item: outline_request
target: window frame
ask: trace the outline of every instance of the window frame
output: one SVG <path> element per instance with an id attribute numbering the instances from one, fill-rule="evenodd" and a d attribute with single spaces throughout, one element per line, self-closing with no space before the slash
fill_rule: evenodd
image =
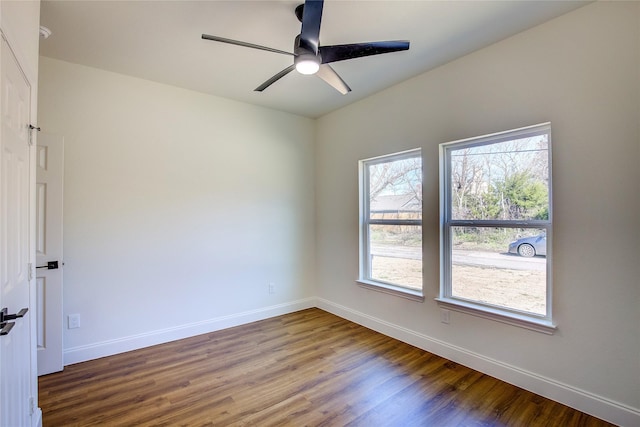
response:
<path id="1" fill-rule="evenodd" d="M 370 182 L 369 166 L 412 158 L 419 158 L 422 168 L 424 163 L 422 157 L 422 148 L 418 148 L 400 152 L 359 160 L 358 164 L 359 178 L 359 274 L 356 283 L 361 287 L 417 301 L 424 301 L 423 291 L 424 287 L 424 260 L 421 256 L 422 267 L 422 285 L 420 290 L 413 289 L 396 284 L 371 278 L 370 225 L 408 225 L 421 227 L 422 237 L 421 254 L 424 254 L 424 239 L 423 220 L 424 206 L 421 206 L 421 219 L 371 219 L 370 214 L 369 186 Z M 424 170 L 422 170 L 421 184 L 424 184 Z"/>
<path id="2" fill-rule="evenodd" d="M 551 124 L 547 122 L 531 126 L 491 134 L 444 143 L 439 145 L 440 163 L 440 294 L 436 300 L 441 307 L 549 334 L 557 330 L 552 317 L 552 243 L 553 239 L 552 178 L 552 147 Z M 484 146 L 533 136 L 548 134 L 548 206 L 549 214 L 547 220 L 468 220 L 452 219 L 452 183 L 451 152 L 466 148 Z M 545 229 L 547 236 L 546 273 L 546 312 L 543 316 L 510 308 L 456 297 L 452 295 L 452 231 L 453 227 L 468 227 Z"/>

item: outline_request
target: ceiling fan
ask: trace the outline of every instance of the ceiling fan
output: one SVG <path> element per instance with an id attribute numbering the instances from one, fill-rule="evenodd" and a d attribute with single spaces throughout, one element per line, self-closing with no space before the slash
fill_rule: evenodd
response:
<path id="1" fill-rule="evenodd" d="M 261 92 L 268 87 L 295 69 L 302 74 L 315 74 L 342 94 L 346 94 L 351 91 L 349 87 L 328 63 L 362 57 L 400 51 L 409 49 L 409 40 L 369 42 L 328 46 L 321 46 L 319 40 L 320 27 L 324 0 L 305 0 L 305 3 L 296 7 L 295 13 L 302 26 L 301 32 L 295 39 L 293 53 L 259 45 L 206 34 L 202 34 L 202 39 L 220 42 L 287 55 L 293 56 L 293 64 L 276 74 L 254 90 Z"/>

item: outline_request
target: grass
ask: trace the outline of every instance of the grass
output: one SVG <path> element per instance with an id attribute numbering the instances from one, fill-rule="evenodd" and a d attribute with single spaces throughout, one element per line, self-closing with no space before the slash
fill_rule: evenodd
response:
<path id="1" fill-rule="evenodd" d="M 517 310 L 544 315 L 546 307 L 546 277 L 544 271 L 513 270 L 509 269 L 461 265 L 454 265 L 452 270 L 452 290 L 455 297 L 484 302 L 490 304 L 502 306 Z M 372 274 L 374 278 L 403 286 L 411 289 L 422 290 L 423 283 L 422 274 L 422 260 L 376 256 L 372 268 Z"/>

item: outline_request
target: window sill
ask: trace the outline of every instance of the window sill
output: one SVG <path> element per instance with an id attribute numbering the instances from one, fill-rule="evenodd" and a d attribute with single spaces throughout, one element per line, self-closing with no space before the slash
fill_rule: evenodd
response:
<path id="1" fill-rule="evenodd" d="M 446 298 L 435 298 L 439 306 L 455 311 L 515 326 L 551 335 L 557 330 L 557 326 L 550 321 L 542 319 L 539 319 L 524 315 L 520 315 L 516 313 L 510 313 L 487 307 L 454 299 Z"/>
<path id="2" fill-rule="evenodd" d="M 367 289 L 385 293 L 396 296 L 420 302 L 424 302 L 424 297 L 421 292 L 417 290 L 413 290 L 380 282 L 371 281 L 359 279 L 355 282 L 361 287 Z"/>

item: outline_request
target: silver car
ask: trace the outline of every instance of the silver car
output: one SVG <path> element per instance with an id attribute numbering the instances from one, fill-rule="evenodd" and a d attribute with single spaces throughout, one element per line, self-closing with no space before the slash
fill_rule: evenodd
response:
<path id="1" fill-rule="evenodd" d="M 509 244 L 508 253 L 517 254 L 524 257 L 532 257 L 537 255 L 546 256 L 546 250 L 547 246 L 546 241 L 546 234 L 539 234 L 539 235 L 521 238 Z"/>

